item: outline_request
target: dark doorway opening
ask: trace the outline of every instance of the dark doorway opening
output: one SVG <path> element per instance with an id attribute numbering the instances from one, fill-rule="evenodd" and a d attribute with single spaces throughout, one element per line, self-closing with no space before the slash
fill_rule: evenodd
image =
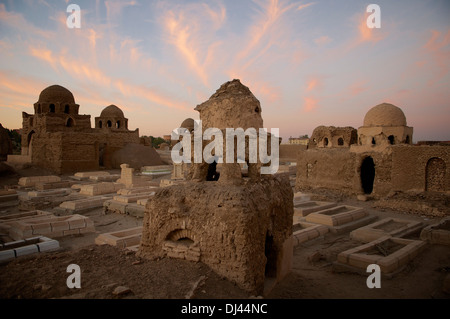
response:
<path id="1" fill-rule="evenodd" d="M 72 118 L 68 118 L 66 125 L 68 127 L 72 127 L 74 126 L 74 122 Z"/>
<path id="2" fill-rule="evenodd" d="M 325 147 L 328 146 L 329 140 L 328 142 L 328 138 L 324 138 L 324 145 Z"/>
<path id="3" fill-rule="evenodd" d="M 375 174 L 375 167 L 373 159 L 369 156 L 364 159 L 361 166 L 361 172 L 360 170 L 361 178 L 361 183 L 363 190 L 365 194 L 371 194 L 373 190 L 373 186 Z"/>
<path id="4" fill-rule="evenodd" d="M 343 146 L 344 145 L 344 141 L 343 138 L 339 138 L 338 140 L 338 144 L 339 146 Z"/>
<path id="5" fill-rule="evenodd" d="M 268 234 L 266 235 L 265 244 L 265 254 L 267 261 L 266 260 L 265 273 L 265 277 L 274 278 L 276 277 L 277 269 L 277 256 L 273 240 L 273 236 L 272 236 Z"/>
<path id="6" fill-rule="evenodd" d="M 393 134 L 392 136 L 391 134 L 388 138 L 390 144 L 393 145 L 394 145 L 395 142 Z"/>
<path id="7" fill-rule="evenodd" d="M 64 113 L 69 114 L 70 113 L 70 109 L 69 105 L 66 104 L 65 106 Z"/>
<path id="8" fill-rule="evenodd" d="M 55 105 L 54 104 L 50 104 L 49 107 L 49 112 L 51 113 L 55 113 Z"/>
<path id="9" fill-rule="evenodd" d="M 209 163 L 208 170 L 206 180 L 207 181 L 217 181 L 219 178 L 220 174 L 216 171 L 217 165 L 216 161 L 215 161 L 210 164 Z"/>
<path id="10" fill-rule="evenodd" d="M 99 146 L 99 166 L 102 167 L 104 166 L 104 156 L 106 145 L 105 143 L 100 143 Z"/>

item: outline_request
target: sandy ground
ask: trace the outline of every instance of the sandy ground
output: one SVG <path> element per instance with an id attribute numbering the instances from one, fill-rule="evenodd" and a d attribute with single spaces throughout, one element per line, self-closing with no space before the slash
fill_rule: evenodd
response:
<path id="1" fill-rule="evenodd" d="M 112 247 L 95 245 L 94 240 L 101 233 L 135 227 L 142 224 L 142 219 L 116 214 L 103 215 L 102 208 L 83 213 L 94 221 L 96 233 L 60 238 L 61 251 L 17 258 L 7 264 L 0 265 L 0 297 L 9 299 L 86 298 L 104 299 L 117 298 L 149 299 L 158 298 L 184 298 L 219 299 L 234 298 L 243 299 L 251 296 L 226 279 L 220 277 L 204 264 L 166 258 L 156 261 L 138 259 L 133 252 Z M 336 259 L 338 253 L 361 244 L 349 238 L 349 233 L 338 235 L 329 233 L 323 237 L 301 244 L 294 249 L 293 268 L 290 274 L 265 297 L 276 299 L 280 298 L 287 299 L 379 298 L 388 299 L 395 298 L 446 299 L 450 297 L 441 290 L 445 276 L 450 273 L 450 250 L 448 246 L 430 245 L 399 273 L 392 278 L 381 278 L 381 289 L 368 289 L 366 283 L 367 275 L 334 272 L 332 264 Z M 343 204 L 365 207 L 371 214 L 383 217 L 396 217 L 421 221 L 428 225 L 440 219 L 417 215 L 404 214 L 388 209 L 376 209 L 373 201 L 362 202 L 352 199 L 340 198 Z M 65 271 L 70 264 L 78 264 L 81 269 L 81 289 L 69 289 L 66 284 L 66 280 L 70 274 Z M 119 295 L 113 293 L 120 285 L 129 288 L 129 292 Z M 14 178 L 2 179 L 2 183 L 14 183 Z M 418 239 L 418 233 L 408 238 Z M 14 208 L 7 212 L 13 212 Z"/>

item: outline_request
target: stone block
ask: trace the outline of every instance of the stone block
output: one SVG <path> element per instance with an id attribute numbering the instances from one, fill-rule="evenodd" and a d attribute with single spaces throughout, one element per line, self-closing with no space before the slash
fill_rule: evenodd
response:
<path id="1" fill-rule="evenodd" d="M 3 251 L 0 251 L 0 263 L 2 263 L 13 259 L 17 257 L 16 256 L 14 250 L 7 250 Z"/>
<path id="2" fill-rule="evenodd" d="M 46 239 L 36 245 L 40 246 L 39 247 L 39 251 L 42 252 L 52 251 L 57 250 L 60 248 L 59 243 L 58 241 L 47 238 L 44 238 Z"/>
<path id="3" fill-rule="evenodd" d="M 41 224 L 33 224 L 31 225 L 33 233 L 33 235 L 44 235 L 48 234 L 52 232 L 52 229 L 50 223 L 45 223 Z"/>
<path id="4" fill-rule="evenodd" d="M 57 222 L 52 222 L 50 223 L 51 227 L 51 232 L 62 231 L 69 230 L 70 228 L 69 223 L 66 221 L 55 221 Z"/>
<path id="5" fill-rule="evenodd" d="M 37 245 L 33 244 L 34 245 L 29 245 L 17 248 L 14 249 L 17 257 L 26 255 L 39 252 L 38 247 Z"/>
<path id="6" fill-rule="evenodd" d="M 74 230 L 72 229 L 77 229 L 86 227 L 86 223 L 85 221 L 86 219 L 82 217 L 78 217 L 79 215 L 78 216 L 70 218 L 68 221 L 70 228 L 68 229 Z"/>

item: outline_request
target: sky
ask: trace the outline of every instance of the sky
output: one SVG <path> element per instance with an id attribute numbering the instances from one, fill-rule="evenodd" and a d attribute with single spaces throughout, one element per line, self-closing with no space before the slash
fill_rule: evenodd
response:
<path id="1" fill-rule="evenodd" d="M 367 110 L 385 101 L 400 107 L 406 115 L 408 126 L 414 127 L 414 142 L 422 140 L 450 140 L 450 1 L 399 0 L 395 1 L 373 0 L 380 8 L 380 28 L 368 28 L 367 19 L 373 21 L 366 9 L 371 2 L 351 0 L 342 1 L 224 0 L 195 1 L 93 0 L 84 1 L 14 0 L 0 2 L 0 123 L 7 128 L 22 128 L 21 112 L 34 113 L 33 105 L 44 88 L 54 84 L 62 85 L 73 93 L 81 114 L 90 114 L 92 124 L 103 108 L 111 104 L 119 106 L 129 120 L 129 130 L 139 128 L 140 135 L 160 136 L 168 134 L 186 118 L 200 118 L 194 107 L 207 100 L 224 82 L 239 78 L 261 102 L 262 115 L 266 129 L 279 128 L 284 143 L 291 136 L 311 135 L 316 126 L 325 125 L 361 127 Z M 80 28 L 68 28 L 66 21 L 70 13 L 66 12 L 69 3 L 80 6 Z"/>

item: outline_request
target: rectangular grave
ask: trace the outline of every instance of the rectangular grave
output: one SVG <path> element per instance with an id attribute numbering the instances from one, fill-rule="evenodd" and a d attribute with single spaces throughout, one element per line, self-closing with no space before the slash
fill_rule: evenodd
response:
<path id="1" fill-rule="evenodd" d="M 345 224 L 356 220 L 365 217 L 367 214 L 363 208 L 355 207 L 351 206 L 341 205 L 312 213 L 306 216 L 306 221 L 325 225 L 330 226 L 337 226 Z"/>
<path id="2" fill-rule="evenodd" d="M 34 176 L 30 177 L 23 177 L 19 179 L 18 185 L 25 187 L 30 187 L 35 186 L 36 183 L 41 182 L 47 183 L 54 182 L 60 182 L 61 178 L 57 176 Z"/>
<path id="3" fill-rule="evenodd" d="M 398 237 L 399 238 L 409 235 L 420 230 L 423 226 L 422 222 L 393 218 L 386 218 L 366 226 L 359 228 L 355 230 L 350 233 L 351 238 L 359 241 L 367 243 L 374 240 L 384 236 Z"/>
<path id="4" fill-rule="evenodd" d="M 102 207 L 104 202 L 111 199 L 113 197 L 111 196 L 94 196 L 94 197 L 79 199 L 71 201 L 67 201 L 60 204 L 59 207 L 66 210 L 74 212 L 75 211 L 82 211 L 97 208 Z"/>
<path id="5" fill-rule="evenodd" d="M 295 202 L 294 200 L 294 216 L 306 217 L 308 215 L 315 212 L 330 208 L 335 207 L 337 204 L 333 202 L 313 201 L 305 201 Z"/>
<path id="6" fill-rule="evenodd" d="M 48 212 L 40 210 L 35 210 L 31 211 L 23 212 L 13 214 L 5 215 L 0 217 L 0 223 L 5 223 L 19 220 L 35 218 L 43 217 L 51 215 L 53 216 L 54 215 L 49 212 Z"/>
<path id="7" fill-rule="evenodd" d="M 38 218 L 39 217 L 13 221 L 9 223 L 9 236 L 15 240 L 23 239 L 39 235 L 51 237 L 60 237 L 72 234 L 80 234 L 90 232 L 94 232 L 95 228 L 93 222 L 87 217 L 75 214 L 70 216 L 60 216 L 48 215 Z"/>
<path id="8" fill-rule="evenodd" d="M 116 246 L 120 248 L 124 248 L 132 246 L 139 245 L 141 240 L 142 232 L 142 226 L 137 227 L 118 231 L 101 234 L 94 240 L 97 245 L 102 245 L 107 244 L 112 246 Z"/>
<path id="9" fill-rule="evenodd" d="M 128 195 L 123 195 L 115 196 L 114 195 L 113 200 L 120 202 L 127 203 L 134 203 L 141 199 L 147 199 L 155 195 L 155 192 L 151 192 L 147 193 L 143 193 Z"/>
<path id="10" fill-rule="evenodd" d="M 392 274 L 398 271 L 412 260 L 422 251 L 426 244 L 425 242 L 417 240 L 411 240 L 387 236 L 385 236 L 368 243 L 340 253 L 338 254 L 337 263 L 338 263 L 366 271 L 368 265 L 373 264 L 379 265 L 382 273 L 385 274 Z"/>
<path id="11" fill-rule="evenodd" d="M 118 190 L 124 187 L 124 185 L 120 183 L 106 182 L 102 182 L 100 183 L 84 185 L 81 186 L 80 193 L 81 195 L 94 196 L 116 193 Z"/>

